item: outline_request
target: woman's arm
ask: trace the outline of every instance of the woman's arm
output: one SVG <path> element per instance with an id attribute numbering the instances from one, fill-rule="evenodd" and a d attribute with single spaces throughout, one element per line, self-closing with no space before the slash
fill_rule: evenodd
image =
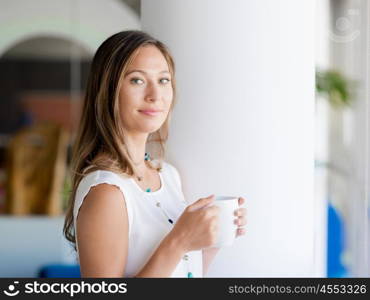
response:
<path id="1" fill-rule="evenodd" d="M 142 269 L 135 277 L 170 277 L 173 272 L 185 253 L 181 248 L 175 237 L 172 237 L 170 232 L 162 241 L 159 246 L 146 264 Z"/>
<path id="2" fill-rule="evenodd" d="M 202 250 L 203 266 L 203 277 L 205 276 L 208 270 L 211 263 L 218 252 L 219 250 L 219 248 L 213 247 L 209 248 L 206 248 Z"/>
<path id="3" fill-rule="evenodd" d="M 77 239 L 79 251 L 81 273 L 81 277 L 123 277 L 127 261 L 128 245 L 128 217 L 124 197 L 120 190 L 115 186 L 107 184 L 99 184 L 91 189 L 85 198 L 79 212 L 77 220 Z M 174 270 L 184 254 L 179 240 L 169 233 L 162 241 L 149 260 L 142 269 L 135 277 L 169 277 Z"/>
<path id="4" fill-rule="evenodd" d="M 91 188 L 84 200 L 80 208 L 77 219 L 77 239 L 80 263 L 81 277 L 122 277 L 124 273 L 128 250 L 128 220 L 125 202 L 123 196 L 118 187 L 107 184 L 100 184 Z"/>

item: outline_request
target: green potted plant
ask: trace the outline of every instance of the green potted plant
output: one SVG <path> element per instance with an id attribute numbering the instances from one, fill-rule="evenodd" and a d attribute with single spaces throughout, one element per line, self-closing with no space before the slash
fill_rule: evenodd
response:
<path id="1" fill-rule="evenodd" d="M 333 107 L 337 108 L 351 105 L 351 100 L 353 99 L 350 94 L 350 81 L 342 75 L 339 71 L 333 70 L 320 70 L 316 69 L 316 91 L 318 95 L 321 95 L 328 100 Z"/>

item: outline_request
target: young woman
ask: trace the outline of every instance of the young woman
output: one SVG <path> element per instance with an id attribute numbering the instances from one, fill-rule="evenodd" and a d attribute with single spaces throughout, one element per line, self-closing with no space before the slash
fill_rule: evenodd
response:
<path id="1" fill-rule="evenodd" d="M 199 200 L 190 205 L 184 200 L 179 173 L 175 167 L 163 160 L 165 143 L 167 139 L 169 123 L 175 102 L 175 70 L 173 58 L 164 44 L 141 31 L 124 31 L 116 34 L 104 41 L 94 56 L 88 81 L 80 127 L 75 141 L 72 160 L 73 188 L 64 226 L 64 235 L 73 244 L 78 254 L 82 277 L 203 277 L 218 248 L 212 248 L 217 231 L 217 207 L 212 205 L 213 195 Z M 239 208 L 235 213 L 238 226 L 237 236 L 244 234 L 245 208 Z M 151 143 L 158 148 L 157 159 L 151 159 L 145 148 Z M 243 204 L 244 199 L 239 197 L 239 205 Z"/>

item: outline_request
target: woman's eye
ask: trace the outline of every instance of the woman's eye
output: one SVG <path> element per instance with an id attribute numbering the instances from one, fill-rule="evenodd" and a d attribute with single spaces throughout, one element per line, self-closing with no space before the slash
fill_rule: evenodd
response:
<path id="1" fill-rule="evenodd" d="M 167 78 L 163 78 L 159 81 L 161 81 L 161 83 L 167 83 L 171 81 Z"/>
<path id="2" fill-rule="evenodd" d="M 138 78 L 133 78 L 129 81 L 135 84 L 140 84 L 140 86 L 143 82 L 143 80 Z M 166 84 L 171 81 L 167 78 L 162 78 L 161 80 L 160 78 L 160 83 L 162 84 Z"/>
<path id="3" fill-rule="evenodd" d="M 139 81 L 143 82 L 144 81 L 138 78 L 134 78 L 130 80 L 131 82 L 140 84 L 142 84 L 137 82 Z"/>

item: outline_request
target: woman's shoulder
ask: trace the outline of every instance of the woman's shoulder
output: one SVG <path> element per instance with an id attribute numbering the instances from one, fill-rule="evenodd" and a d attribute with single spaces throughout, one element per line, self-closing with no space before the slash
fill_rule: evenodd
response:
<path id="1" fill-rule="evenodd" d="M 73 212 L 74 219 L 75 217 L 76 219 L 80 209 L 86 198 L 89 198 L 87 202 L 93 203 L 99 207 L 99 205 L 104 205 L 101 207 L 110 207 L 110 209 L 117 209 L 122 208 L 122 204 L 118 200 L 123 199 L 124 205 L 127 209 L 130 224 L 130 228 L 132 224 L 132 208 L 130 202 L 130 195 L 128 191 L 127 185 L 124 184 L 125 180 L 118 174 L 112 171 L 100 169 L 97 170 L 92 170 L 85 175 L 81 180 L 76 191 Z M 129 230 L 129 234 L 130 236 L 131 229 Z"/>
<path id="2" fill-rule="evenodd" d="M 169 176 L 175 180 L 176 184 L 180 186 L 181 188 L 181 178 L 178 169 L 172 164 L 168 162 L 163 162 L 163 169 Z"/>
<path id="3" fill-rule="evenodd" d="M 123 195 L 127 190 L 127 189 L 124 183 L 126 179 L 118 174 L 112 171 L 100 169 L 97 170 L 91 170 L 85 174 L 83 178 L 80 181 L 77 187 L 75 196 L 76 202 L 76 206 L 79 207 L 82 203 L 84 199 L 91 190 L 91 189 L 95 188 L 94 191 L 98 190 L 102 192 L 111 191 L 116 191 L 117 187 Z M 107 184 L 115 187 L 116 188 L 109 187 L 99 186 L 103 184 Z"/>
<path id="4" fill-rule="evenodd" d="M 170 163 L 166 161 L 162 160 L 161 163 L 162 170 L 169 171 L 177 171 L 173 164 Z M 159 165 L 159 160 L 158 163 Z"/>
<path id="5" fill-rule="evenodd" d="M 100 169 L 99 169 L 86 173 L 84 176 L 81 180 L 79 186 L 93 185 L 101 183 L 109 183 L 120 184 L 128 180 L 129 180 L 129 176 L 125 174 L 120 174 L 113 171 Z"/>
<path id="6" fill-rule="evenodd" d="M 79 184 L 78 189 L 85 189 L 92 185 L 96 185 L 100 183 L 110 183 L 122 186 L 131 180 L 132 176 L 124 173 L 119 173 L 112 170 L 98 169 L 91 168 L 86 168 L 85 171 L 86 172 Z M 176 167 L 172 164 L 163 160 L 156 159 L 152 161 L 155 167 L 161 166 L 161 172 L 169 174 L 172 177 L 174 177 L 179 180 L 179 174 Z"/>

